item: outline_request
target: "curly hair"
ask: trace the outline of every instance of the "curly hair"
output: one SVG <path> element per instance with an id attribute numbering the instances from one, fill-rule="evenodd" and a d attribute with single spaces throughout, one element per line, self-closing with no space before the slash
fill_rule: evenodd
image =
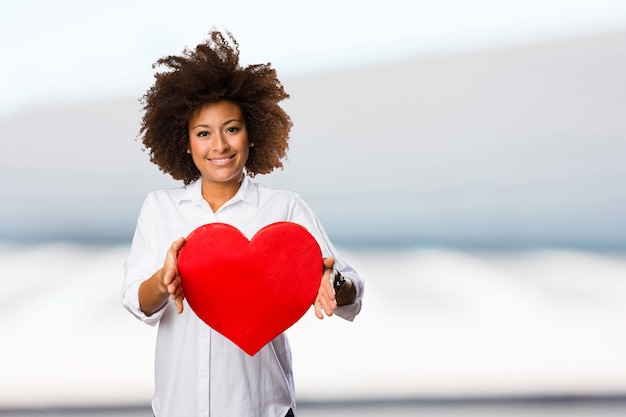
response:
<path id="1" fill-rule="evenodd" d="M 251 65 L 244 68 L 239 65 L 239 45 L 231 33 L 226 31 L 226 36 L 213 29 L 208 39 L 193 50 L 185 48 L 181 56 L 167 56 L 157 60 L 153 67 L 166 66 L 169 71 L 155 73 L 156 82 L 141 99 L 144 112 L 139 136 L 143 135 L 142 141 L 150 156 L 150 161 L 177 180 L 183 180 L 187 185 L 200 177 L 200 173 L 187 151 L 189 142 L 188 131 L 188 122 L 197 110 L 206 104 L 223 100 L 233 102 L 240 107 L 247 128 L 251 149 L 245 166 L 248 175 L 266 174 L 283 167 L 281 160 L 286 156 L 290 131 L 292 126 L 291 119 L 277 103 L 289 97 L 276 75 L 276 71 L 268 64 Z"/>

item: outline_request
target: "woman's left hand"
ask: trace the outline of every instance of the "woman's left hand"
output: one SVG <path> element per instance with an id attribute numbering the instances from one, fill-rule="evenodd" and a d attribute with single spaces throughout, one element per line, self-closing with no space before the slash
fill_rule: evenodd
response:
<path id="1" fill-rule="evenodd" d="M 324 312 L 327 316 L 331 316 L 337 307 L 337 303 L 335 299 L 335 294 L 331 277 L 335 261 L 334 258 L 323 258 L 323 264 L 324 268 L 319 289 L 314 304 L 315 314 L 320 319 L 324 319 Z"/>

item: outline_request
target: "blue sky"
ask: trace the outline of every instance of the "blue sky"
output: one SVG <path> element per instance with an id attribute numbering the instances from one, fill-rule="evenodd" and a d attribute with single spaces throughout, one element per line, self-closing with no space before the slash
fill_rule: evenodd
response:
<path id="1" fill-rule="evenodd" d="M 413 1 L 318 0 L 314 2 L 272 1 L 215 1 L 111 0 L 107 2 L 25 0 L 4 5 L 0 18 L 0 47 L 4 62 L 0 69 L 0 118 L 14 113 L 22 108 L 43 103 L 88 100 L 95 97 L 139 96 L 152 81 L 152 63 L 162 55 L 179 53 L 184 46 L 194 46 L 205 38 L 211 26 L 232 31 L 242 46 L 242 63 L 272 62 L 282 76 L 351 67 L 432 54 L 442 54 L 626 29 L 626 3 L 622 0 L 537 0 L 515 1 L 480 0 L 468 2 L 463 0 Z"/>

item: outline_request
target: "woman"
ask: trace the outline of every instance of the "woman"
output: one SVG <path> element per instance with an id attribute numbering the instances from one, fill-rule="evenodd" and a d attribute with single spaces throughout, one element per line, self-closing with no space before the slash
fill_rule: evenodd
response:
<path id="1" fill-rule="evenodd" d="M 291 120 L 277 103 L 288 97 L 270 65 L 240 66 L 238 45 L 232 35 L 213 31 L 209 39 L 192 50 L 185 49 L 182 55 L 162 58 L 155 65 L 169 66 L 169 71 L 156 73 L 156 81 L 143 98 L 145 112 L 141 129 L 142 139 L 153 163 L 176 179 L 185 182 L 182 188 L 152 192 L 148 195 L 141 209 L 130 253 L 125 265 L 123 304 L 136 317 L 151 325 L 159 324 L 156 349 L 154 411 L 156 417 L 213 416 L 293 416 L 296 408 L 290 349 L 285 333 L 279 335 L 253 356 L 249 355 L 201 321 L 186 304 L 177 267 L 177 255 L 190 231 L 206 223 L 221 222 L 237 227 L 249 239 L 261 228 L 274 222 L 287 221 L 301 224 L 315 237 L 322 251 L 324 268 L 314 306 L 315 315 L 321 319 L 334 313 L 351 321 L 360 312 L 364 281 L 338 255 L 315 215 L 296 193 L 270 189 L 252 181 L 252 177 L 280 168 L 287 151 Z M 335 269 L 346 281 L 336 295 L 332 278 Z"/>

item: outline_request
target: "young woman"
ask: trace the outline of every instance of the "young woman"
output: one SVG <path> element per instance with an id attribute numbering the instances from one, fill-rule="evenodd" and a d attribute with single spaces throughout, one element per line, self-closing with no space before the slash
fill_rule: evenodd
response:
<path id="1" fill-rule="evenodd" d="M 316 317 L 334 314 L 351 321 L 360 311 L 364 284 L 358 274 L 341 259 L 315 215 L 296 193 L 269 189 L 253 181 L 254 176 L 281 168 L 287 150 L 291 120 L 278 103 L 288 97 L 270 64 L 240 67 L 238 44 L 231 34 L 212 31 L 209 39 L 192 50 L 185 49 L 181 55 L 162 58 L 156 63 L 170 69 L 156 74 L 156 81 L 143 98 L 145 112 L 141 129 L 142 139 L 152 161 L 173 178 L 185 182 L 181 188 L 153 192 L 148 195 L 141 209 L 130 253 L 125 265 L 123 304 L 133 315 L 150 325 L 159 324 L 156 348 L 154 414 L 158 417 L 212 416 L 265 417 L 293 416 L 295 412 L 295 397 L 290 348 L 285 334 L 280 334 L 252 357 L 200 320 L 186 303 L 177 266 L 177 255 L 185 243 L 184 237 L 199 226 L 214 222 L 227 223 L 239 229 L 250 239 L 258 230 L 271 223 L 286 221 L 302 225 L 315 237 L 322 251 L 324 268 L 314 306 Z M 331 277 L 336 269 L 346 282 L 336 294 Z"/>

